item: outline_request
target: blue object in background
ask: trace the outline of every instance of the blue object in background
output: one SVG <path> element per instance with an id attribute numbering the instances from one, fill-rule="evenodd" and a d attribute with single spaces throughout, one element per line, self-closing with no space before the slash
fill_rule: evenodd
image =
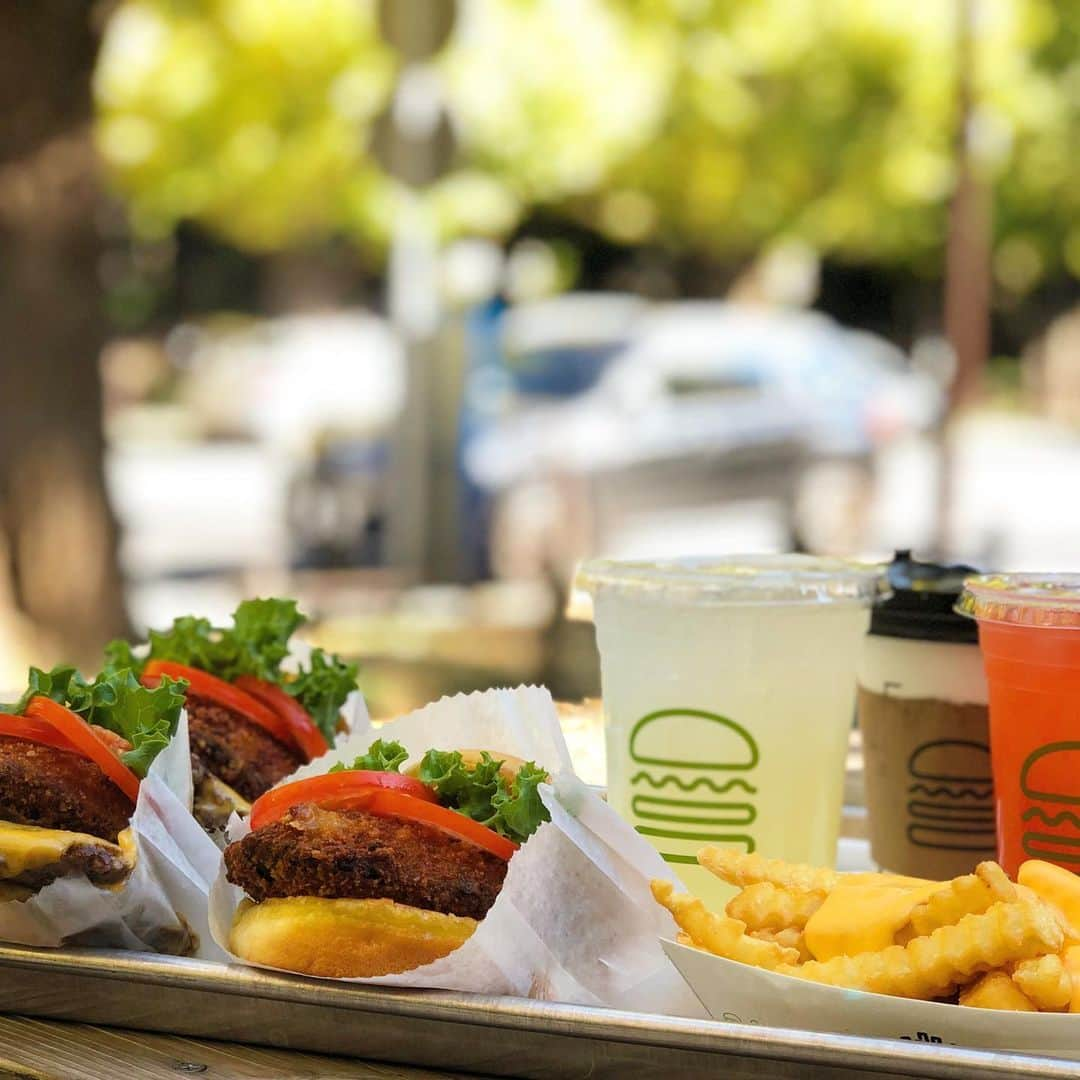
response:
<path id="1" fill-rule="evenodd" d="M 458 474 L 461 569 L 462 579 L 467 582 L 491 578 L 490 539 L 492 496 L 472 480 L 464 464 L 469 443 L 488 429 L 504 409 L 512 389 L 503 360 L 500 343 L 502 318 L 508 304 L 498 295 L 472 309 L 464 318 L 466 365 L 460 414 L 456 458 Z"/>
<path id="2" fill-rule="evenodd" d="M 623 342 L 591 345 L 554 347 L 526 354 L 507 362 L 507 370 L 513 382 L 514 389 L 521 395 L 557 398 L 570 398 L 590 390 L 599 380 L 613 359 L 624 347 Z"/>

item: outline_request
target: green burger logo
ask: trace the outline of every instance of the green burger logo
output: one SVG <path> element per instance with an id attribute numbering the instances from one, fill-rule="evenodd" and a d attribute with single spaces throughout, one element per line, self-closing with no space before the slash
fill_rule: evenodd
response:
<path id="1" fill-rule="evenodd" d="M 1022 837 L 1023 850 L 1032 858 L 1043 859 L 1057 863 L 1080 864 L 1080 819 L 1075 812 L 1061 807 L 1080 806 L 1080 742 L 1068 741 L 1044 745 L 1031 753 L 1022 766 L 1020 776 L 1021 791 L 1032 803 L 1021 816 L 1024 823 L 1032 823 Z"/>
<path id="2" fill-rule="evenodd" d="M 638 833 L 658 839 L 659 852 L 667 862 L 694 864 L 699 846 L 710 843 L 743 848 L 748 854 L 757 848 L 750 828 L 757 818 L 757 809 L 748 797 L 757 795 L 757 788 L 743 775 L 753 772 L 760 758 L 757 742 L 744 727 L 723 715 L 696 709 L 669 709 L 653 712 L 640 719 L 631 730 L 629 756 L 639 769 L 631 776 L 631 810 Z M 684 760 L 673 747 L 694 747 L 694 761 Z"/>
<path id="3" fill-rule="evenodd" d="M 913 751 L 908 761 L 908 772 L 912 782 L 909 789 L 907 838 L 915 846 L 943 850 L 976 852 L 992 859 L 995 848 L 995 829 L 990 751 L 986 744 L 970 740 L 943 739 L 922 744 Z"/>

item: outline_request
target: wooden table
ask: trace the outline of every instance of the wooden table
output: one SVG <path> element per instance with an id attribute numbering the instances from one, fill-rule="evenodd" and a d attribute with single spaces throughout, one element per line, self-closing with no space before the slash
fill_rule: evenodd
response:
<path id="1" fill-rule="evenodd" d="M 130 1077 L 139 1080 L 180 1080 L 186 1076 L 209 1080 L 279 1080 L 285 1078 L 335 1078 L 339 1080 L 450 1080 L 460 1074 L 228 1043 L 10 1016 L 0 1016 L 0 1080 L 110 1080 Z"/>

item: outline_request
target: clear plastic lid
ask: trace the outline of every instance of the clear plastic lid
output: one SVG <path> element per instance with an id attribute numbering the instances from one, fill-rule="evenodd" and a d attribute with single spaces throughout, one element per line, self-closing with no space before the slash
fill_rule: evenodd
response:
<path id="1" fill-rule="evenodd" d="M 602 590 L 645 595 L 658 600 L 731 605 L 855 603 L 868 606 L 885 585 L 885 567 L 791 553 L 787 555 L 732 555 L 648 561 L 591 560 L 579 570 L 574 586 L 594 596 Z"/>
<path id="2" fill-rule="evenodd" d="M 1032 626 L 1080 629 L 1080 574 L 1070 573 L 1010 574 L 980 575 L 968 579 L 956 606 L 958 612 L 980 621 Z"/>

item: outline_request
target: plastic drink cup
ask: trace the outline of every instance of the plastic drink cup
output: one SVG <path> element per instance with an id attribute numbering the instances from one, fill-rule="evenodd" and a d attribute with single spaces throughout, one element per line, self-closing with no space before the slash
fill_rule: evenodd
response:
<path id="1" fill-rule="evenodd" d="M 989 692 L 990 742 L 998 839 L 998 861 L 1013 876 L 1026 858 L 1042 859 L 1080 873 L 1080 574 L 978 576 L 968 580 L 959 608 L 976 619 Z"/>
<path id="2" fill-rule="evenodd" d="M 799 556 L 736 556 L 656 562 L 588 562 L 578 583 L 592 593 L 604 700 L 609 802 L 657 847 L 690 889 L 708 901 L 724 903 L 732 890 L 696 864 L 696 852 L 708 843 L 790 860 L 832 865 L 836 852 L 849 732 L 852 726 L 856 663 L 881 571 L 842 562 Z"/>

